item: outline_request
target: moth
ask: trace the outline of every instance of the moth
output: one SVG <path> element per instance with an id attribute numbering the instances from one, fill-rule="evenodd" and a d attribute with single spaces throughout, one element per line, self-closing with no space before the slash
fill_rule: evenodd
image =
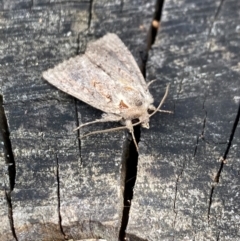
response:
<path id="1" fill-rule="evenodd" d="M 137 150 L 139 149 L 134 135 L 133 127 L 140 124 L 145 128 L 149 128 L 149 120 L 157 111 L 168 112 L 160 110 L 168 94 L 169 86 L 167 86 L 165 94 L 157 108 L 153 104 L 154 100 L 149 91 L 149 85 L 155 81 L 152 81 L 147 84 L 134 58 L 125 45 L 116 34 L 109 33 L 96 41 L 88 44 L 85 54 L 74 57 L 67 60 L 53 68 L 43 72 L 43 77 L 51 84 L 63 91 L 92 106 L 104 112 L 101 118 L 80 125 L 76 130 L 88 125 L 101 122 L 116 122 L 120 121 L 124 126 L 105 130 L 91 132 L 85 136 L 104 132 L 128 129 L 131 134 Z"/>

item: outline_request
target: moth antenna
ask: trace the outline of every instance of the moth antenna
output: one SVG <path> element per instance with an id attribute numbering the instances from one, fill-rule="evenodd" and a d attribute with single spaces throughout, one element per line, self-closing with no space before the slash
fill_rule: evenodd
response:
<path id="1" fill-rule="evenodd" d="M 169 83 L 166 88 L 166 89 L 165 93 L 161 101 L 155 111 L 150 115 L 148 116 L 150 117 L 154 115 L 155 113 L 159 111 L 164 102 L 167 97 L 169 89 L 169 85 L 170 87 Z"/>
<path id="2" fill-rule="evenodd" d="M 151 80 L 151 81 L 147 83 L 147 87 L 148 87 L 158 79 L 153 79 L 155 80 Z"/>
<path id="3" fill-rule="evenodd" d="M 166 113 L 173 114 L 174 112 L 173 111 L 165 110 L 158 110 L 158 112 Z M 156 110 L 156 109 L 157 108 L 152 105 L 151 104 L 148 108 L 148 110 L 152 111 L 153 112 Z"/>
<path id="4" fill-rule="evenodd" d="M 173 114 L 174 112 L 173 111 L 163 110 L 158 110 L 158 112 L 166 113 Z"/>

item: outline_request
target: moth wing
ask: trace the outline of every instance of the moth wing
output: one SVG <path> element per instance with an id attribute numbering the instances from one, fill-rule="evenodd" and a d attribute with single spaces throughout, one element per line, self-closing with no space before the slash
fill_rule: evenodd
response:
<path id="1" fill-rule="evenodd" d="M 118 106 L 119 100 L 114 91 L 115 84 L 111 77 L 106 74 L 102 69 L 100 69 L 95 65 L 84 55 L 72 58 L 58 65 L 52 69 L 47 70 L 43 73 L 43 77 L 51 84 L 63 91 L 92 106 L 105 112 L 110 113 L 119 114 Z"/>
<path id="2" fill-rule="evenodd" d="M 146 83 L 134 58 L 131 53 L 117 35 L 112 33 L 108 33 L 108 34 L 96 41 L 89 44 L 85 53 L 91 61 L 98 66 L 104 71 L 115 81 L 123 86 L 128 86 L 138 91 L 144 96 L 148 93 L 148 88 Z"/>

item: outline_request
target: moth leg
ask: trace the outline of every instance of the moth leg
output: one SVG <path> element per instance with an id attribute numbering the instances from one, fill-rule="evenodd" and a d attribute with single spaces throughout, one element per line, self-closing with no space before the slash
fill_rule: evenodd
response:
<path id="1" fill-rule="evenodd" d="M 117 131 L 121 130 L 128 129 L 132 136 L 134 143 L 136 147 L 137 152 L 139 151 L 138 146 L 134 135 L 134 131 L 133 126 L 135 126 L 139 124 L 141 124 L 141 122 L 139 122 L 132 124 L 132 122 L 130 121 L 126 121 L 126 125 L 121 127 L 113 128 L 104 130 L 94 131 L 86 134 L 80 137 L 82 138 L 92 135 L 102 133 Z"/>
<path id="2" fill-rule="evenodd" d="M 138 144 L 137 144 L 134 133 L 133 125 L 131 120 L 126 120 L 126 126 L 131 134 L 135 145 L 136 147 L 137 152 L 139 152 Z"/>
<path id="3" fill-rule="evenodd" d="M 82 124 L 73 130 L 74 131 L 75 131 L 85 126 L 97 123 L 108 122 L 112 122 L 110 121 L 115 122 L 115 121 L 117 122 L 121 120 L 122 118 L 123 117 L 112 114 L 107 114 L 105 113 L 103 114 L 101 119 L 97 119 L 93 121 Z"/>
<path id="4" fill-rule="evenodd" d="M 97 134 L 102 133 L 112 132 L 126 129 L 128 128 L 125 126 L 121 127 L 120 127 L 108 129 L 96 131 L 91 132 L 86 134 L 80 137 L 83 138 L 84 138 L 88 136 Z"/>
<path id="5" fill-rule="evenodd" d="M 173 112 L 174 111 L 163 110 L 159 110 L 161 109 L 157 110 L 159 112 L 172 114 Z M 151 105 L 148 107 L 148 110 L 152 111 L 156 111 L 156 108 L 155 106 Z"/>

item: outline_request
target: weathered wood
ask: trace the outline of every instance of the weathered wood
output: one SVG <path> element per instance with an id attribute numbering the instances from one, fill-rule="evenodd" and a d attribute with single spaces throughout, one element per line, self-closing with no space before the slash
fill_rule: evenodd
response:
<path id="1" fill-rule="evenodd" d="M 128 150 L 128 134 L 120 132 L 94 136 L 78 141 L 79 134 L 72 131 L 78 124 L 101 117 L 101 112 L 65 94 L 48 84 L 41 76 L 43 71 L 70 57 L 83 52 L 88 41 L 99 37 L 107 32 L 116 32 L 130 49 L 140 63 L 140 51 L 145 52 L 147 31 L 151 21 L 154 9 L 154 2 L 142 1 L 72 1 L 51 2 L 47 1 L 10 1 L 5 1 L 1 6 L 0 18 L 1 60 L 1 79 L 3 83 L 2 91 L 10 136 L 14 164 L 16 171 L 15 183 L 8 202 L 12 207 L 11 217 L 14 225 L 0 226 L 0 232 L 1 240 L 53 240 L 102 238 L 108 240 L 118 240 L 119 231 L 121 226 L 123 207 L 123 192 L 125 172 L 124 163 Z M 8 206 L 1 191 L 1 220 L 7 222 Z M 84 128 L 81 133 L 90 131 L 115 126 L 108 123 Z"/>
<path id="2" fill-rule="evenodd" d="M 127 235 L 130 241 L 137 240 L 161 241 L 174 240 L 240 240 L 240 204 L 239 200 L 240 180 L 239 174 L 240 158 L 239 102 L 240 90 L 240 61 L 239 14 L 240 6 L 239 1 L 186 1 L 166 1 L 164 9 L 161 27 L 148 62 L 147 74 L 149 79 L 160 79 L 152 89 L 156 101 L 164 94 L 164 83 L 171 83 L 171 87 L 169 97 L 163 109 L 174 110 L 174 115 L 162 114 L 152 117 L 150 130 L 141 130 L 140 151 L 137 176 L 127 229 Z"/>
<path id="3" fill-rule="evenodd" d="M 10 241 L 15 240 L 14 235 L 12 231 L 12 219 L 8 217 L 10 216 L 11 218 L 11 207 L 9 202 L 9 198 L 11 195 L 12 185 L 9 177 L 9 173 L 10 173 L 13 166 L 11 162 L 12 157 L 9 154 L 9 146 L 10 142 L 9 141 L 6 120 L 3 107 L 2 106 L 2 98 L 0 98 L 0 152 L 0 205 L 1 229 L 1 233 L 5 235 L 4 236 L 3 240 L 8 240 Z"/>
<path id="4" fill-rule="evenodd" d="M 108 32 L 116 32 L 128 46 L 141 66 L 141 57 L 145 56 L 147 31 L 153 14 L 154 2 L 144 1 L 82 1 L 66 2 L 32 1 L 21 1 L 5 1 L 0 4 L 0 37 L 1 43 L 0 78 L 4 100 L 4 109 L 7 116 L 16 175 L 12 172 L 7 176 L 6 150 L 2 144 L 0 163 L 1 172 L 0 211 L 0 240 L 52 240 L 101 238 L 108 240 L 117 240 L 122 219 L 124 178 L 126 172 L 125 161 L 128 154 L 128 145 L 127 134 L 120 132 L 94 136 L 78 141 L 78 134 L 71 131 L 80 123 L 100 117 L 101 113 L 81 102 L 77 101 L 47 84 L 41 77 L 42 71 L 78 53 L 83 52 L 88 41 L 99 37 Z M 233 130 L 239 104 L 240 89 L 239 76 L 239 1 L 205 1 L 166 1 L 164 10 L 162 25 L 149 60 L 147 74 L 149 80 L 160 79 L 151 88 L 157 104 L 163 94 L 167 83 L 171 82 L 171 90 L 164 109 L 175 110 L 174 115 L 157 114 L 151 119 L 150 130 L 141 130 L 140 149 L 137 177 L 127 230 L 127 235 L 130 240 L 234 240 L 240 239 L 239 226 L 239 152 L 240 136 L 239 125 Z M 115 126 L 110 123 L 85 128 L 81 133 L 92 130 Z M 15 181 L 15 185 L 9 184 L 9 178 Z M 6 137 L 1 140 L 6 144 Z"/>

